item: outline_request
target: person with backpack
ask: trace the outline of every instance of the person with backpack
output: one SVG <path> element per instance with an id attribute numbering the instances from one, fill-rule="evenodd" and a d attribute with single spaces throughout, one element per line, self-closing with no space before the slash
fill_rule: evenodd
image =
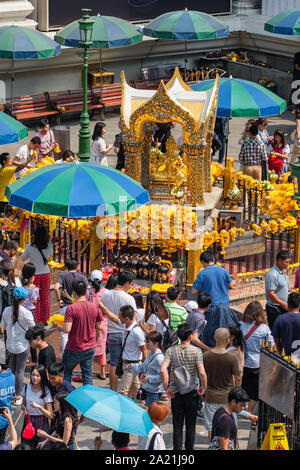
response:
<path id="1" fill-rule="evenodd" d="M 0 263 L 2 274 L 0 280 L 0 319 L 5 308 L 11 306 L 12 304 L 13 291 L 16 286 L 15 283 L 16 281 L 14 277 L 13 271 L 13 267 L 11 261 L 4 260 Z"/>
<path id="2" fill-rule="evenodd" d="M 152 331 L 157 331 L 162 334 L 163 341 L 165 333 L 168 330 L 170 313 L 166 307 L 161 296 L 158 292 L 153 290 L 147 294 L 146 299 L 145 312 L 144 321 L 141 321 L 139 324 L 143 330 L 146 334 Z"/>
<path id="3" fill-rule="evenodd" d="M 179 325 L 186 322 L 188 314 L 185 308 L 177 303 L 180 297 L 180 293 L 177 287 L 173 286 L 168 288 L 166 296 L 167 296 L 167 301 L 164 306 L 169 309 L 170 313 L 170 326 L 177 331 Z"/>
<path id="4" fill-rule="evenodd" d="M 177 333 L 180 340 L 181 344 L 170 347 L 166 352 L 164 361 L 161 367 L 161 378 L 163 386 L 171 400 L 172 417 L 173 425 L 173 450 L 182 450 L 183 442 L 183 430 L 184 422 L 186 427 L 185 450 L 193 450 L 194 446 L 199 395 L 203 395 L 206 389 L 207 383 L 206 373 L 203 364 L 203 357 L 201 349 L 191 345 L 193 334 L 193 330 L 188 324 L 183 324 L 178 327 Z M 199 388 L 199 376 L 201 381 L 201 388 Z M 170 377 L 168 370 L 170 365 Z"/>
<path id="5" fill-rule="evenodd" d="M 153 424 L 153 428 L 150 431 L 147 436 L 139 436 L 138 441 L 138 445 L 136 450 L 166 450 L 165 441 L 164 443 L 163 434 L 160 427 L 170 414 L 170 410 L 168 405 L 157 401 L 153 401 L 150 405 L 148 409 L 148 413 L 150 417 Z"/>
<path id="6" fill-rule="evenodd" d="M 28 293 L 26 289 L 22 287 L 18 287 L 14 289 L 13 294 L 12 306 L 6 307 L 2 315 L 0 326 L 2 326 L 6 332 L 6 348 L 10 354 L 9 365 L 15 377 L 15 400 L 14 404 L 18 406 L 22 404 L 21 392 L 23 384 L 26 363 L 29 353 L 29 344 L 25 336 L 27 329 L 35 325 L 31 312 L 24 308 L 23 303 Z"/>
<path id="7" fill-rule="evenodd" d="M 126 367 L 130 364 L 139 364 L 145 361 L 147 355 L 147 351 L 144 334 L 142 330 L 135 320 L 135 311 L 131 305 L 126 305 L 120 308 L 119 316 L 114 314 L 108 310 L 102 302 L 98 301 L 98 306 L 101 310 L 103 314 L 107 316 L 114 323 L 125 326 L 125 334 L 119 358 L 119 366 L 116 367 L 116 373 L 121 379 L 118 388 L 118 392 L 124 395 L 135 399 L 140 387 L 140 380 L 137 372 L 133 372 Z"/>
<path id="8" fill-rule="evenodd" d="M 35 310 L 37 302 L 39 298 L 39 289 L 34 285 L 35 267 L 32 263 L 27 263 L 23 265 L 22 272 L 21 283 L 24 288 L 28 291 L 28 295 L 24 301 L 24 307 L 31 312 L 35 321 L 34 309 Z M 34 363 L 37 363 L 37 356 L 35 348 L 30 348 L 31 361 Z"/>
<path id="9" fill-rule="evenodd" d="M 137 364 L 128 364 L 127 369 L 134 373 L 138 373 L 140 376 L 141 387 L 139 391 L 141 399 L 145 399 L 145 406 L 149 407 L 152 402 L 160 400 L 164 391 L 161 381 L 160 374 L 160 369 L 164 359 L 164 355 L 160 348 L 162 337 L 160 333 L 156 331 L 146 334 L 146 344 L 148 351 L 147 357 L 143 363 Z"/>

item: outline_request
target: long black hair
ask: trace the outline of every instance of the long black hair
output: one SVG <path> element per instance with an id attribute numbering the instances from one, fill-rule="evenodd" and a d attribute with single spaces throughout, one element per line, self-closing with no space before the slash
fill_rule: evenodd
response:
<path id="1" fill-rule="evenodd" d="M 162 298 L 160 294 L 156 291 L 152 291 L 147 294 L 146 298 L 145 315 L 145 322 L 147 322 L 150 316 L 154 313 L 159 319 L 164 321 L 169 318 L 169 312 L 167 308 L 165 306 Z"/>
<path id="2" fill-rule="evenodd" d="M 46 249 L 48 247 L 49 239 L 49 234 L 48 230 L 45 225 L 41 225 L 36 228 L 36 229 L 33 236 L 33 241 L 31 245 L 34 246 L 34 245 L 40 250 Z"/>
<path id="3" fill-rule="evenodd" d="M 102 137 L 102 132 L 106 125 L 105 123 L 100 121 L 95 124 L 94 133 L 93 131 L 92 140 L 94 141 L 96 140 L 100 137 Z"/>
<path id="4" fill-rule="evenodd" d="M 9 153 L 2 153 L 0 156 L 0 167 L 3 168 L 5 163 L 10 159 Z"/>
<path id="5" fill-rule="evenodd" d="M 26 287 L 27 286 L 31 283 L 30 282 L 29 280 L 35 275 L 36 269 L 34 264 L 30 262 L 29 262 L 25 264 L 24 265 L 22 269 L 22 275 L 21 280 L 22 286 Z"/>
<path id="6" fill-rule="evenodd" d="M 96 293 L 100 291 L 102 281 L 101 281 L 98 279 L 93 279 L 95 280 L 91 280 L 91 282 L 90 282 L 92 286 L 95 290 Z"/>
<path id="7" fill-rule="evenodd" d="M 60 412 L 63 423 L 66 417 L 70 417 L 72 421 L 73 425 L 73 427 L 77 427 L 78 423 L 78 418 L 76 409 L 68 402 L 64 399 L 69 395 L 69 392 L 63 391 L 56 393 L 54 397 L 59 403 L 60 405 Z"/>
<path id="8" fill-rule="evenodd" d="M 105 289 L 112 290 L 116 287 L 117 283 L 117 276 L 115 274 L 111 274 L 108 279 L 105 287 L 107 288 Z"/>
<path id="9" fill-rule="evenodd" d="M 13 320 L 13 326 L 17 321 L 18 323 L 19 314 L 19 310 L 20 302 L 24 299 L 19 299 L 19 297 L 13 296 L 12 300 Z"/>
<path id="10" fill-rule="evenodd" d="M 46 368 L 41 364 L 37 364 L 37 365 L 32 367 L 30 375 L 30 384 L 32 384 L 32 381 L 31 376 L 33 371 L 36 370 L 39 374 L 41 378 L 40 386 L 41 386 L 42 393 L 41 398 L 44 399 L 47 393 L 47 388 L 49 388 L 49 384 L 48 379 Z"/>
<path id="11" fill-rule="evenodd" d="M 243 350 L 244 352 L 244 337 L 241 329 L 239 324 L 235 324 L 228 327 L 229 333 L 233 338 L 233 346 L 236 348 L 240 348 L 242 352 Z"/>

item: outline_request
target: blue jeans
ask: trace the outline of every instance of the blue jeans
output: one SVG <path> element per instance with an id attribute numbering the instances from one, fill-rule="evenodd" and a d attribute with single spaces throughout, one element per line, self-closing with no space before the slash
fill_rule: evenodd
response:
<path id="1" fill-rule="evenodd" d="M 161 397 L 162 397 L 162 393 L 152 393 L 154 392 L 145 391 L 146 395 L 145 404 L 146 407 L 149 407 L 151 403 L 156 401 L 160 401 Z"/>
<path id="2" fill-rule="evenodd" d="M 65 368 L 64 375 L 65 380 L 71 383 L 73 369 L 80 363 L 83 385 L 89 384 L 93 385 L 93 379 L 92 372 L 94 355 L 95 355 L 96 348 L 92 348 L 87 350 L 81 351 L 72 351 L 65 348 L 63 355 L 62 362 Z"/>
<path id="3" fill-rule="evenodd" d="M 121 353 L 123 340 L 123 334 L 122 332 L 118 333 L 109 333 L 107 339 L 108 348 L 110 355 L 110 366 L 115 367 L 116 367 Z"/>

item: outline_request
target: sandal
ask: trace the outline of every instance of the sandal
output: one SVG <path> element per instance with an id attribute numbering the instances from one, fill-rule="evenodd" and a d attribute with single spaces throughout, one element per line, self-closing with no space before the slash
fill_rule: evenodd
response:
<path id="1" fill-rule="evenodd" d="M 96 377 L 100 379 L 101 380 L 106 380 L 106 376 L 101 376 L 100 374 L 96 374 Z"/>

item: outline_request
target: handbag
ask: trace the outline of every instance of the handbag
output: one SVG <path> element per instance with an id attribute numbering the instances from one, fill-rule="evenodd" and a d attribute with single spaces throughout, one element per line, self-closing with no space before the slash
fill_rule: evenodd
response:
<path id="1" fill-rule="evenodd" d="M 26 425 L 22 433 L 22 438 L 28 440 L 32 439 L 35 436 L 36 432 L 36 431 L 32 424 L 30 420 L 30 415 L 26 412 L 25 411 L 26 421 Z M 25 395 L 26 397 L 27 388 L 27 384 L 25 387 Z"/>
<path id="2" fill-rule="evenodd" d="M 26 425 L 24 429 L 22 434 L 22 438 L 25 439 L 29 440 L 33 438 L 35 436 L 36 432 L 36 431 L 32 424 L 30 420 L 30 415 L 27 413 L 25 413 L 26 419 Z"/>

